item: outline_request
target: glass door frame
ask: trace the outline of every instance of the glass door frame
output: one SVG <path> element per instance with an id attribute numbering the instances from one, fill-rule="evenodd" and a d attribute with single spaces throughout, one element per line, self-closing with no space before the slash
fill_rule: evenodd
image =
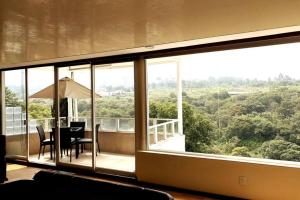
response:
<path id="1" fill-rule="evenodd" d="M 50 64 L 52 63 L 48 64 L 47 64 L 39 66 L 32 66 L 25 67 L 26 73 L 25 72 L 26 76 L 25 78 L 26 82 L 26 118 L 28 119 L 26 124 L 27 136 L 28 144 L 27 142 L 28 148 L 28 154 L 27 152 L 28 158 L 28 163 L 41 164 L 41 165 L 54 166 L 56 165 L 56 156 L 57 155 L 53 154 L 53 162 L 39 162 L 30 160 L 30 142 L 29 123 L 29 90 L 29 84 L 30 80 L 29 75 L 31 73 L 27 72 L 31 70 L 31 69 L 46 68 L 53 68 L 52 75 L 53 79 L 53 83 L 51 83 L 55 85 L 55 68 L 54 64 Z M 52 104 L 54 113 L 55 111 L 55 98 L 54 94 L 52 98 L 53 103 Z M 56 146 L 55 144 L 52 150 L 55 151 L 56 151 Z M 55 116 L 52 116 L 54 119 L 55 121 Z"/>
<path id="2" fill-rule="evenodd" d="M 137 84 L 138 83 L 137 79 L 140 79 L 139 73 L 136 73 L 136 69 L 141 67 L 136 61 L 137 57 L 133 57 L 129 57 L 116 59 L 117 58 L 110 58 L 108 59 L 91 62 L 92 69 L 93 91 L 93 96 L 95 93 L 95 84 L 96 76 L 95 78 L 96 72 L 96 66 L 99 65 L 104 65 L 120 63 L 131 62 L 133 63 L 133 68 L 134 72 L 133 76 L 134 80 L 134 101 L 135 123 L 134 125 L 135 129 L 133 134 L 135 135 L 135 139 L 134 154 L 135 158 L 136 158 L 137 151 L 140 150 L 139 141 L 137 140 L 139 140 L 137 136 L 137 116 L 139 116 L 137 110 L 137 94 L 136 90 Z M 94 154 L 95 163 L 94 161 L 94 172 L 99 174 L 101 173 L 117 175 L 128 177 L 135 177 L 136 175 L 136 168 L 137 164 L 136 159 L 135 160 L 135 170 L 134 172 L 130 172 L 113 169 L 98 167 L 97 168 L 96 157 Z M 95 103 L 95 95 L 93 98 L 93 119 L 95 125 L 96 114 Z M 96 152 L 96 136 L 94 133 L 94 152 Z"/>
<path id="3" fill-rule="evenodd" d="M 1 92 L 0 93 L 1 97 L 0 98 L 1 103 L 0 110 L 1 108 L 1 113 L 0 117 L 1 117 L 0 121 L 1 128 L 1 132 L 0 134 L 5 135 L 6 131 L 6 115 L 5 117 L 6 112 L 5 91 L 6 84 L 5 86 L 5 72 L 16 70 L 24 70 L 24 81 L 25 103 L 25 111 L 26 115 L 25 126 L 25 140 L 24 142 L 26 147 L 25 148 L 25 156 L 19 155 L 10 155 L 6 157 L 9 159 L 14 159 L 21 160 L 27 162 L 29 162 L 29 146 L 28 123 L 28 112 L 27 114 L 28 105 L 27 107 L 28 101 L 28 91 L 27 82 L 28 84 L 27 75 L 27 68 L 25 67 L 21 67 L 19 68 L 5 69 L 1 69 L 0 72 L 0 88 Z"/>
<path id="4" fill-rule="evenodd" d="M 94 123 L 95 125 L 94 118 L 94 85 L 93 72 L 93 68 L 91 62 L 78 62 L 80 63 L 62 64 L 58 64 L 54 65 L 54 86 L 55 84 L 54 94 L 55 102 L 54 100 L 55 116 L 55 124 L 54 122 L 55 128 L 55 138 L 57 138 L 55 141 L 55 147 L 56 153 L 55 158 L 56 156 L 55 162 L 56 166 L 61 167 L 66 167 L 71 168 L 82 169 L 94 172 L 95 170 L 95 130 Z M 60 106 L 58 106 L 60 101 L 59 96 L 59 69 L 70 66 L 75 66 L 77 65 L 89 65 L 90 74 L 91 80 L 91 121 L 92 130 L 91 128 L 92 142 L 92 155 L 91 166 L 87 166 L 69 163 L 62 162 L 60 158 L 60 126 Z"/>

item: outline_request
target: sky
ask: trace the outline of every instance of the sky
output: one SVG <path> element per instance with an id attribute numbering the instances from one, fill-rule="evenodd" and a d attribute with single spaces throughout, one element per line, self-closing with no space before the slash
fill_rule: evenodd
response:
<path id="1" fill-rule="evenodd" d="M 95 80 L 96 90 L 105 86 L 112 86 L 116 87 L 118 86 L 133 87 L 134 83 L 134 78 L 133 63 L 127 67 L 117 68 L 111 68 L 113 69 L 97 67 L 95 71 L 96 81 Z M 46 67 L 42 68 L 33 68 L 28 70 L 28 83 L 29 95 L 33 94 L 38 91 L 54 83 L 54 71 L 53 67 Z M 25 90 L 24 86 L 25 80 L 25 70 L 14 70 L 5 72 L 5 83 L 11 90 L 16 91 L 20 91 L 21 85 L 23 85 L 23 90 Z M 90 89 L 91 87 L 90 70 L 74 70 L 74 80 L 79 83 Z M 65 67 L 59 69 L 59 78 L 71 77 L 71 72 L 69 71 L 69 67 Z"/>
<path id="2" fill-rule="evenodd" d="M 300 50 L 300 43 L 293 43 L 289 44 L 285 44 L 251 48 L 204 53 L 194 54 L 176 57 L 180 62 L 183 80 L 205 80 L 211 77 L 217 78 L 222 77 L 233 77 L 245 79 L 250 79 L 267 80 L 276 77 L 281 73 L 296 79 L 300 79 Z M 96 68 L 96 89 L 102 86 L 118 86 L 133 87 L 134 79 L 133 62 L 114 68 L 115 65 L 110 68 L 100 66 Z M 53 84 L 53 67 L 45 68 L 34 68 L 28 70 L 29 95 L 49 85 Z M 152 59 L 148 61 L 148 83 L 152 83 L 161 80 L 176 80 L 176 65 L 174 62 L 159 64 L 149 64 L 154 62 L 159 59 Z M 14 70 L 5 72 L 5 85 L 14 87 L 20 85 L 24 80 L 24 70 Z M 74 76 L 76 81 L 90 88 L 90 70 L 76 70 Z M 60 70 L 60 78 L 66 76 L 70 76 L 70 71 L 66 71 L 67 67 Z M 165 58 L 166 61 L 171 58 Z"/>
<path id="3" fill-rule="evenodd" d="M 288 44 L 259 47 L 224 51 L 203 53 L 181 56 L 179 57 L 181 65 L 182 75 L 182 80 L 205 80 L 211 77 L 217 78 L 222 77 L 233 77 L 247 79 L 269 80 L 267 79 L 277 77 L 281 73 L 296 79 L 300 79 L 300 43 L 294 43 L 292 44 Z M 147 74 L 151 75 L 148 78 L 149 82 L 154 82 L 158 79 L 166 79 L 171 78 L 175 80 L 176 74 L 175 62 L 172 64 L 150 65 L 152 72 Z M 151 60 L 155 62 L 155 59 Z"/>

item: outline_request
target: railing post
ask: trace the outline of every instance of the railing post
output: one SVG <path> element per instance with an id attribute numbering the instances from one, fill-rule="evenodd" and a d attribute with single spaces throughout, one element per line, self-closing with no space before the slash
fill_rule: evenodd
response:
<path id="1" fill-rule="evenodd" d="M 180 132 L 179 121 L 177 121 L 177 134 L 182 135 L 183 135 L 183 132 Z"/>
<path id="2" fill-rule="evenodd" d="M 155 119 L 157 118 L 153 119 L 153 126 L 157 125 L 157 119 Z"/>
<path id="3" fill-rule="evenodd" d="M 85 118 L 84 119 L 86 126 L 85 125 L 86 128 L 89 127 L 88 120 L 89 119 Z M 77 119 L 78 119 L 78 118 L 77 117 Z"/>
<path id="4" fill-rule="evenodd" d="M 119 132 L 120 125 L 120 121 L 119 120 L 121 119 L 117 118 L 115 119 L 116 121 L 116 132 Z"/>
<path id="5" fill-rule="evenodd" d="M 103 119 L 101 118 L 99 118 L 100 124 L 100 130 L 98 131 L 102 131 L 104 126 L 103 121 Z"/>
<path id="6" fill-rule="evenodd" d="M 167 139 L 167 124 L 164 124 L 163 131 L 164 129 L 164 139 Z"/>
<path id="7" fill-rule="evenodd" d="M 157 127 L 155 124 L 154 129 L 154 143 L 155 145 L 158 141 L 158 134 Z"/>
<path id="8" fill-rule="evenodd" d="M 49 129 L 48 122 L 48 118 L 45 118 L 44 121 L 44 128 L 47 132 Z"/>
<path id="9" fill-rule="evenodd" d="M 172 135 L 173 137 L 175 134 L 175 125 L 174 120 L 171 125 Z"/>

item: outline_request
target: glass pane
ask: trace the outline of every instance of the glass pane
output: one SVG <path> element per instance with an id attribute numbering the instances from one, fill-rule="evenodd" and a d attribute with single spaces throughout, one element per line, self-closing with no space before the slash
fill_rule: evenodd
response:
<path id="1" fill-rule="evenodd" d="M 26 120 L 26 112 L 25 107 L 26 109 L 25 78 L 25 70 L 21 69 L 22 70 L 15 70 L 7 71 L 3 72 L 5 81 L 5 120 L 5 132 L 7 144 L 6 148 L 7 152 L 6 152 L 8 156 L 27 156 L 27 143 L 26 128 L 25 124 Z"/>
<path id="2" fill-rule="evenodd" d="M 86 166 L 92 166 L 92 132 L 91 113 L 92 109 L 91 98 L 91 70 L 90 65 L 77 65 L 75 66 L 70 66 L 59 68 L 59 86 L 58 91 L 59 91 L 60 129 L 60 146 L 61 150 L 60 155 L 61 155 L 60 160 L 62 162 Z"/>
<path id="3" fill-rule="evenodd" d="M 181 97 L 178 92 L 179 88 L 179 82 L 177 74 L 178 70 L 178 61 L 174 58 L 164 58 L 162 59 L 155 59 L 147 60 L 148 88 L 149 108 L 148 143 L 149 149 L 155 150 L 176 151 L 185 151 L 185 140 L 179 125 L 180 123 L 182 128 L 182 118 L 179 117 L 181 112 L 181 107 L 179 106 L 182 102 Z"/>
<path id="4" fill-rule="evenodd" d="M 54 139 L 52 129 L 54 126 L 54 106 L 53 102 L 54 96 L 54 69 L 51 65 L 50 67 L 32 68 L 28 69 L 28 103 L 29 125 L 29 160 L 32 161 L 46 163 L 54 163 L 55 152 L 54 149 Z M 46 142 L 51 139 L 51 145 Z M 45 147 L 45 150 L 41 149 Z M 50 138 L 51 134 L 53 136 Z"/>
<path id="5" fill-rule="evenodd" d="M 186 152 L 190 152 L 245 157 L 259 159 L 269 159 L 300 162 L 300 128 L 299 124 L 300 116 L 299 96 L 300 92 L 300 77 L 298 53 L 300 49 L 300 43 L 285 44 L 221 51 L 147 60 L 149 99 L 149 113 L 150 119 L 148 129 L 149 149 Z M 173 124 L 175 131 L 173 137 L 168 136 L 173 132 Z M 179 135 L 182 126 L 183 133 Z M 158 122 L 164 117 L 166 120 Z M 182 118 L 179 116 L 182 111 Z"/>
<path id="6" fill-rule="evenodd" d="M 135 120 L 132 118 L 120 118 L 119 121 L 119 131 L 124 132 L 134 132 L 135 128 L 134 130 L 135 124 Z"/>
<path id="7" fill-rule="evenodd" d="M 103 131 L 110 132 L 116 132 L 117 130 L 117 119 L 111 118 L 102 118 L 101 123 L 102 121 L 102 125 L 101 128 Z"/>
<path id="8" fill-rule="evenodd" d="M 118 63 L 107 65 L 103 65 L 95 66 L 95 90 L 96 94 L 99 94 L 100 98 L 96 98 L 95 104 L 96 124 L 100 125 L 99 129 L 97 132 L 99 148 L 97 157 L 96 158 L 96 167 L 130 172 L 135 172 L 135 140 L 134 127 L 135 123 L 134 116 L 134 73 L 133 62 L 129 62 L 127 63 Z"/>

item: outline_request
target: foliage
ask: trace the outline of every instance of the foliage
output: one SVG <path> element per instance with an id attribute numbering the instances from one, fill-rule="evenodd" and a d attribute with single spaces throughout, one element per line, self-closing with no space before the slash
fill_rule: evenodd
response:
<path id="1" fill-rule="evenodd" d="M 51 111 L 51 107 L 48 106 L 44 104 L 30 103 L 28 108 L 29 110 L 29 118 L 32 119 L 38 119 L 51 118 L 52 116 Z"/>
<path id="2" fill-rule="evenodd" d="M 281 139 L 276 139 L 278 140 L 272 140 L 264 143 L 261 148 L 262 150 L 262 155 L 266 158 L 280 160 L 299 161 L 300 161 L 300 146 L 299 146 L 295 144 Z"/>
<path id="3" fill-rule="evenodd" d="M 185 135 L 186 141 L 186 150 L 194 152 L 204 152 L 208 151 L 207 146 L 211 144 L 213 138 L 211 133 L 212 129 L 212 126 L 208 119 L 202 114 L 198 112 L 195 112 L 193 108 L 188 104 L 184 102 L 183 105 L 183 131 Z M 149 114 L 151 118 L 158 118 L 177 119 L 177 106 L 173 103 L 156 103 L 152 102 L 150 105 L 150 114 Z"/>
<path id="4" fill-rule="evenodd" d="M 7 87 L 5 87 L 5 102 L 6 106 L 14 107 L 21 106 L 22 106 L 22 104 L 18 97 L 16 93 L 11 90 Z"/>
<path id="5" fill-rule="evenodd" d="M 95 108 L 96 112 L 96 117 L 127 117 L 134 118 L 135 113 L 134 110 L 134 99 L 133 94 L 128 94 L 130 95 L 122 96 L 109 96 L 101 98 L 96 100 Z M 83 107 L 79 104 L 78 105 L 78 109 L 83 111 L 87 109 Z M 91 106 L 90 103 L 89 106 Z"/>
<path id="6" fill-rule="evenodd" d="M 231 155 L 236 156 L 251 157 L 250 153 L 249 155 L 249 150 L 248 148 L 243 146 L 244 147 L 235 147 L 232 151 Z"/>
<path id="7" fill-rule="evenodd" d="M 228 77 L 216 79 L 211 77 L 206 80 L 192 81 L 183 81 L 184 117 L 183 121 L 184 133 L 186 136 L 186 151 L 212 153 L 239 156 L 265 158 L 296 161 L 300 161 L 300 156 L 299 152 L 300 144 L 300 81 L 292 79 L 286 75 L 280 74 L 278 77 L 264 81 L 232 78 Z M 150 96 L 150 115 L 160 116 L 160 112 L 155 106 L 167 105 L 168 108 L 171 103 L 176 104 L 176 99 L 171 94 L 172 88 L 167 89 L 165 84 L 163 88 L 157 83 L 154 91 L 152 90 Z"/>
<path id="8" fill-rule="evenodd" d="M 273 139 L 276 135 L 277 131 L 273 124 L 267 119 L 259 116 L 254 116 L 250 114 L 251 115 L 244 115 L 238 116 L 233 118 L 229 126 L 228 125 L 227 137 L 232 137 L 236 136 L 241 140 L 268 140 Z"/>

